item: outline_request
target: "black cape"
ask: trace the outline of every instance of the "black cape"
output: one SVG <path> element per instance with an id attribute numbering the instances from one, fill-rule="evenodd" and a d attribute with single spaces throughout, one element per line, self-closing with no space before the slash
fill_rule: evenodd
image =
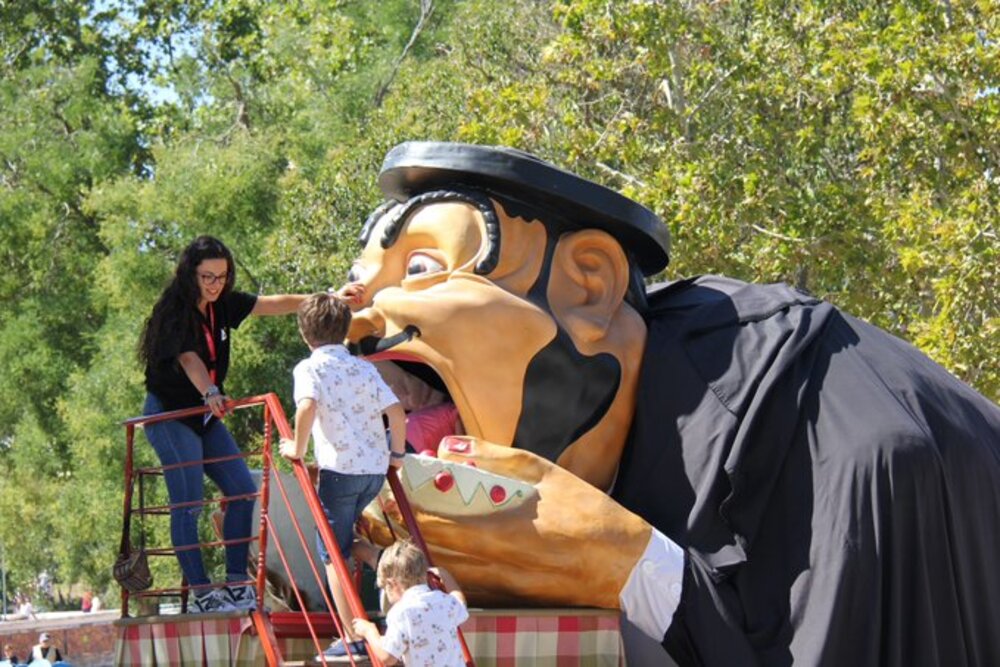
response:
<path id="1" fill-rule="evenodd" d="M 755 286 L 714 276 L 674 283 L 650 293 L 649 329 L 636 416 L 613 496 L 687 550 L 682 601 L 662 643 L 680 665 L 1000 665 L 1000 409 L 906 343 L 785 285 Z"/>

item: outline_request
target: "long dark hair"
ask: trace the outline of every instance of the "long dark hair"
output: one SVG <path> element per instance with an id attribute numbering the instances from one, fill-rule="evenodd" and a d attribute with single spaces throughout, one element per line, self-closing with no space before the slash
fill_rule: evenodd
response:
<path id="1" fill-rule="evenodd" d="M 173 278 L 161 294 L 144 326 L 138 345 L 138 355 L 141 362 L 148 364 L 161 360 L 160 352 L 166 340 L 198 327 L 197 306 L 201 294 L 196 269 L 202 261 L 210 259 L 225 259 L 227 263 L 227 277 L 222 294 L 227 294 L 232 288 L 235 281 L 235 267 L 233 257 L 228 248 L 218 239 L 205 235 L 197 238 L 185 248 L 180 257 Z"/>

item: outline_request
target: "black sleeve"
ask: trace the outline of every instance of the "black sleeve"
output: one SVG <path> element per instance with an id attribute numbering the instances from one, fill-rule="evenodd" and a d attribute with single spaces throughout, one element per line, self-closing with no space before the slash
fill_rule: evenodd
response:
<path id="1" fill-rule="evenodd" d="M 164 346 L 165 352 L 171 352 L 167 358 L 174 361 L 181 353 L 188 352 L 197 352 L 204 347 L 204 341 L 202 331 L 189 328 L 178 332 L 176 337 L 168 341 Z"/>
<path id="2" fill-rule="evenodd" d="M 158 343 L 155 360 L 159 363 L 172 363 L 182 353 L 188 351 L 197 351 L 201 342 L 199 336 L 200 331 L 177 324 L 174 331 L 164 333 Z"/>
<path id="3" fill-rule="evenodd" d="M 234 329 L 238 328 L 241 323 L 250 315 L 257 302 L 258 296 L 253 294 L 237 291 L 232 291 L 226 297 L 226 306 L 229 318 L 229 326 Z"/>

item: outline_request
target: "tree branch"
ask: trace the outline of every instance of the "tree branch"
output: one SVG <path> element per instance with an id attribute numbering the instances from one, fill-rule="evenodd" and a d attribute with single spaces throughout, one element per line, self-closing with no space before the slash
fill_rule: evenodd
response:
<path id="1" fill-rule="evenodd" d="M 374 103 L 376 108 L 380 107 L 389 89 L 397 74 L 402 62 L 405 58 L 419 36 L 434 10 L 433 4 L 433 0 L 420 0 L 420 15 L 418 20 L 405 47 L 394 63 L 393 68 L 388 78 L 379 88 L 374 98 Z"/>
<path id="2" fill-rule="evenodd" d="M 675 43 L 668 52 L 669 62 L 670 62 L 674 109 L 682 125 L 682 130 L 685 141 L 690 144 L 692 140 L 686 96 L 684 92 L 684 81 L 685 69 L 680 51 Z"/>
<path id="3" fill-rule="evenodd" d="M 1000 155 L 995 145 L 990 141 L 988 136 L 979 135 L 974 137 L 975 131 L 955 100 L 951 87 L 940 77 L 933 70 L 930 74 L 938 88 L 937 92 L 943 97 L 947 105 L 947 109 L 942 114 L 959 125 L 963 135 L 970 144 L 974 145 L 978 144 L 986 154 L 988 158 L 985 162 L 987 167 L 996 168 L 1000 163 Z"/>
<path id="4" fill-rule="evenodd" d="M 722 75 L 701 97 L 687 116 L 694 117 L 706 101 L 712 96 L 722 83 L 726 81 L 738 68 L 738 66 L 734 66 Z"/>
<path id="5" fill-rule="evenodd" d="M 590 148 L 589 152 L 593 152 L 602 144 L 611 128 L 612 125 L 625 108 L 628 101 L 627 96 L 624 96 L 618 108 L 612 116 L 606 123 L 600 135 Z"/>
<path id="6" fill-rule="evenodd" d="M 71 138 L 75 131 L 74 129 L 62 113 L 61 108 L 57 107 L 52 110 L 53 117 L 61 123 L 66 136 Z"/>
<path id="7" fill-rule="evenodd" d="M 758 232 L 777 239 L 789 242 L 801 244 L 807 243 L 808 240 L 792 237 L 769 230 L 751 222 L 750 227 L 754 230 Z"/>
<path id="8" fill-rule="evenodd" d="M 240 127 L 246 130 L 251 130 L 251 123 L 248 108 L 248 104 L 245 98 L 242 86 L 231 74 L 227 69 L 225 76 L 232 86 L 234 90 L 234 94 L 237 104 L 237 115 L 234 123 L 234 127 Z"/>
<path id="9" fill-rule="evenodd" d="M 596 165 L 598 168 L 613 176 L 621 179 L 633 185 L 644 188 L 646 187 L 646 183 L 638 178 L 615 169 L 603 162 L 597 161 Z"/>

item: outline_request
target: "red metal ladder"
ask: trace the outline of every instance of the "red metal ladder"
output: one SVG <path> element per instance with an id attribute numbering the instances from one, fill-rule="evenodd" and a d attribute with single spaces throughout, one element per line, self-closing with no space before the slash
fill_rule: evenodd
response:
<path id="1" fill-rule="evenodd" d="M 262 451 L 262 473 L 259 493 L 243 496 L 213 499 L 182 504 L 193 506 L 253 497 L 260 500 L 260 524 L 256 579 L 254 583 L 257 596 L 257 610 L 250 613 L 254 628 L 260 640 L 269 667 L 283 667 L 284 663 L 270 615 L 263 607 L 268 539 L 274 537 L 274 545 L 290 582 L 293 576 L 285 551 L 271 524 L 268 509 L 274 464 L 272 446 L 274 425 L 282 438 L 291 438 L 293 434 L 277 395 L 269 393 L 227 402 L 227 410 L 264 405 L 264 441 Z M 208 407 L 198 407 L 127 419 L 123 424 L 126 429 L 126 446 L 123 533 L 127 544 L 133 515 L 168 514 L 172 506 L 145 508 L 142 496 L 142 478 L 147 475 L 162 475 L 164 470 L 194 463 L 134 469 L 134 430 L 146 424 L 206 414 Z M 367 615 L 326 518 L 306 466 L 299 460 L 292 462 L 293 472 L 305 498 L 352 612 L 356 617 L 367 619 Z M 291 502 L 280 476 L 274 475 L 273 480 L 288 510 L 313 575 L 317 580 L 334 627 L 344 637 L 340 621 L 303 532 L 291 508 Z M 431 557 L 395 469 L 390 467 L 387 478 L 410 535 L 432 564 Z M 129 596 L 146 597 L 181 596 L 183 607 L 190 587 L 183 581 L 180 587 L 155 589 L 133 594 L 122 588 L 122 616 L 127 617 Z M 318 652 L 322 656 L 319 632 L 310 612 L 302 611 L 302 618 Z M 466 665 L 474 667 L 474 662 L 460 629 L 459 633 Z M 146 554 L 156 556 L 176 554 L 174 547 L 148 549 Z M 140 479 L 140 507 L 132 506 L 136 478 Z M 220 540 L 196 546 L 225 546 L 239 540 Z M 369 650 L 369 658 L 373 667 L 383 667 L 377 657 Z M 302 610 L 307 608 L 297 588 L 292 588 Z M 207 462 L 244 458 L 250 454 L 213 459 Z M 356 665 L 354 657 L 348 654 L 351 665 Z"/>

